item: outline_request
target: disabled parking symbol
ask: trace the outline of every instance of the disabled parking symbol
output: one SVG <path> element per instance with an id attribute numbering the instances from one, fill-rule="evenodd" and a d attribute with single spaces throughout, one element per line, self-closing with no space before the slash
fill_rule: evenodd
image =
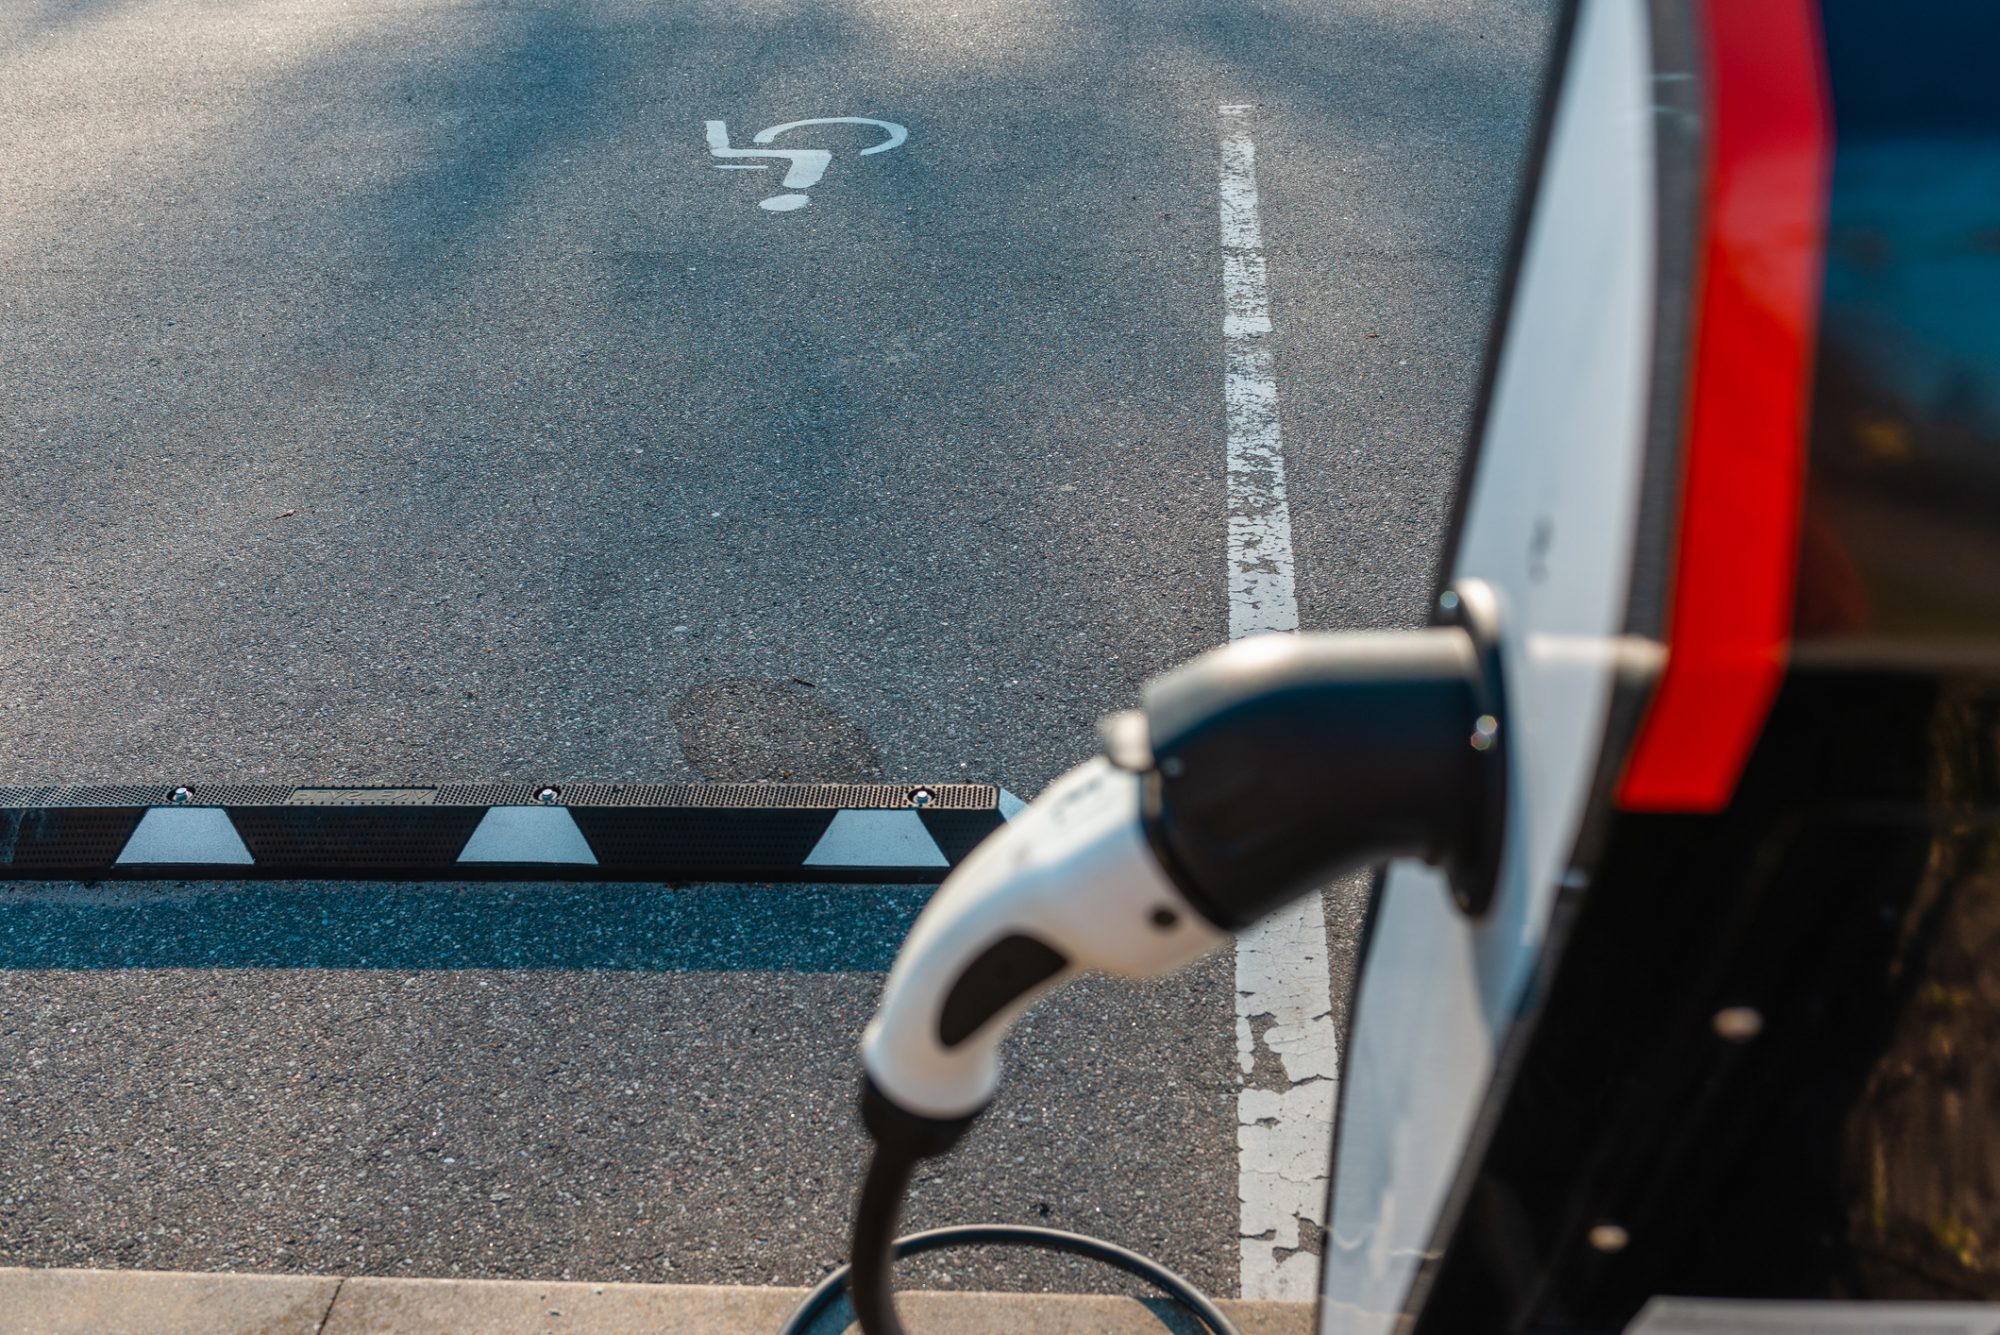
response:
<path id="1" fill-rule="evenodd" d="M 787 212 L 805 208 L 812 201 L 806 191 L 821 180 L 835 156 L 830 150 L 811 148 L 765 148 L 782 135 L 805 127 L 823 125 L 871 125 L 885 132 L 886 138 L 859 151 L 858 157 L 879 154 L 902 146 L 909 134 L 903 125 L 873 118 L 840 116 L 804 119 L 766 128 L 752 135 L 750 143 L 761 147 L 732 147 L 725 120 L 706 120 L 706 138 L 712 156 L 718 159 L 762 159 L 758 161 L 718 161 L 714 165 L 720 169 L 741 170 L 766 170 L 780 160 L 789 164 L 781 183 L 786 191 L 760 200 L 759 207 L 770 212 Z"/>

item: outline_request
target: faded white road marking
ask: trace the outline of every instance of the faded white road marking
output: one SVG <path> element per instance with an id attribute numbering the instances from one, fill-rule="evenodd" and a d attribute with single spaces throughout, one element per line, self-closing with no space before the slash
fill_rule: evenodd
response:
<path id="1" fill-rule="evenodd" d="M 759 207 L 772 212 L 788 212 L 806 207 L 812 200 L 804 191 L 820 181 L 835 155 L 824 149 L 732 148 L 725 120 L 707 120 L 704 133 L 712 156 L 719 158 L 780 159 L 790 164 L 781 183 L 791 192 L 761 199 Z M 887 132 L 886 139 L 858 151 L 858 156 L 870 156 L 900 147 L 908 138 L 907 128 L 899 124 L 866 117 L 837 116 L 804 119 L 766 128 L 752 136 L 753 145 L 769 145 L 781 134 L 803 127 L 838 124 L 872 125 Z M 771 164 L 767 161 L 715 163 L 719 169 L 744 170 L 764 170 Z"/>
<path id="2" fill-rule="evenodd" d="M 1271 326 L 1266 299 L 1266 265 L 1261 254 L 1225 251 L 1223 277 L 1225 300 L 1225 338 L 1232 340 L 1271 333 Z"/>
<path id="3" fill-rule="evenodd" d="M 1338 1065 L 1322 899 L 1312 893 L 1238 937 L 1236 956 L 1237 1051 L 1244 1083 L 1238 1103 L 1240 1282 L 1244 1298 L 1311 1302 L 1317 1288 L 1317 1242 L 1302 1233 L 1302 1221 L 1322 1228 Z M 1278 397 L 1268 336 L 1272 333 L 1248 104 L 1225 104 L 1222 114 L 1220 212 L 1223 271 L 1230 637 L 1295 630 L 1298 618 Z"/>

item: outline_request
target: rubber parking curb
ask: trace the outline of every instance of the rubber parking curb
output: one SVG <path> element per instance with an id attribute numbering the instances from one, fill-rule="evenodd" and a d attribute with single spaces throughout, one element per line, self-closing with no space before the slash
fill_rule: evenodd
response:
<path id="1" fill-rule="evenodd" d="M 658 1335 L 668 1332 L 708 1335 L 770 1335 L 801 1299 L 805 1290 L 769 1287 L 225 1274 L 171 1272 L 0 1268 L 0 1335 L 466 1335 Z M 900 1307 L 915 1335 L 986 1335 L 993 1331 L 1034 1331 L 1041 1335 L 1199 1335 L 1199 1324 L 1158 1302 L 1089 1295 L 915 1292 L 899 1296 Z M 1310 1304 L 1226 1301 L 1220 1304 L 1246 1335 L 1310 1335 L 1314 1316 Z M 842 1329 L 840 1317 L 829 1314 L 814 1335 L 832 1335 Z"/>
<path id="2" fill-rule="evenodd" d="M 199 783 L 0 787 L 0 879 L 269 879 L 576 880 L 915 884 L 936 883 L 1019 805 L 997 787 L 977 784 L 555 783 L 316 787 Z"/>

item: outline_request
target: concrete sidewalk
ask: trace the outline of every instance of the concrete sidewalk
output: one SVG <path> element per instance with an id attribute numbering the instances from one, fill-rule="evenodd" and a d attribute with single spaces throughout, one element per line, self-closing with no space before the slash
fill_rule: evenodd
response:
<path id="1" fill-rule="evenodd" d="M 697 1331 L 702 1335 L 770 1335 L 803 1296 L 803 1290 L 759 1287 L 695 1286 L 0 1268 L 0 1335 L 460 1335 L 651 1335 Z M 914 1335 L 977 1335 L 991 1331 L 1034 1331 L 1041 1335 L 1199 1335 L 1201 1325 L 1162 1304 L 1099 1296 L 919 1292 L 905 1295 L 899 1304 Z M 1220 1304 L 1246 1335 L 1308 1335 L 1313 1325 L 1309 1305 L 1239 1301 Z M 829 1317 L 818 1329 L 831 1335 L 841 1327 Z"/>

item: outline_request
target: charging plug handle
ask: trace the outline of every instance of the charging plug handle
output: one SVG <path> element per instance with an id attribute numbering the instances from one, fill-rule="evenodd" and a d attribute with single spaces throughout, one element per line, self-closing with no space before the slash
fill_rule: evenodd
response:
<path id="1" fill-rule="evenodd" d="M 1507 740 L 1496 598 L 1485 583 L 1467 579 L 1442 595 L 1435 624 L 1422 630 L 1271 636 L 1242 640 L 1156 679 L 1144 692 L 1142 745 L 1129 715 L 1114 750 L 1147 761 L 1146 837 L 1187 899 L 1221 928 L 1238 930 L 1309 888 L 1350 870 L 1400 856 L 1419 856 L 1446 871 L 1455 900 L 1468 915 L 1486 911 L 1496 882 L 1506 806 Z"/>

